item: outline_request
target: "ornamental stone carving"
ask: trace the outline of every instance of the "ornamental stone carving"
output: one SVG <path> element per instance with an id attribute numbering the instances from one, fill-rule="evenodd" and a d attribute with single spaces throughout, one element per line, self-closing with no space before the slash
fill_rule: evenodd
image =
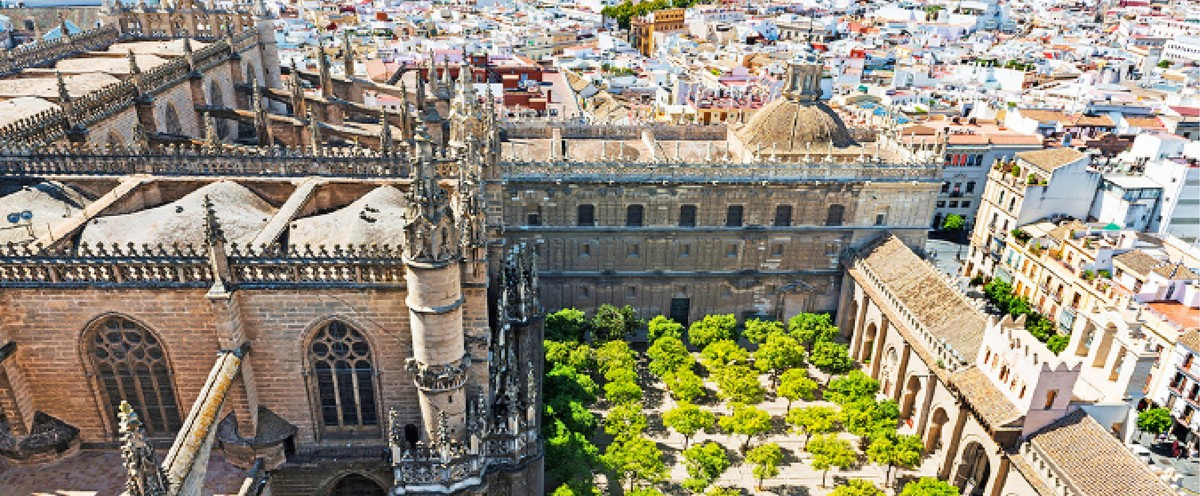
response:
<path id="1" fill-rule="evenodd" d="M 442 365 L 434 365 L 426 364 L 414 358 L 406 359 L 406 368 L 414 377 L 414 382 L 419 389 L 429 392 L 436 392 L 452 390 L 460 388 L 465 384 L 468 378 L 468 373 L 472 360 L 470 354 L 466 353 L 459 361 Z"/>

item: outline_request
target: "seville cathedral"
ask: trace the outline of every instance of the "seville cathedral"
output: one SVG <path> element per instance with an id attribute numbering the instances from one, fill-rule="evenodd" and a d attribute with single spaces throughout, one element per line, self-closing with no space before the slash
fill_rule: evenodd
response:
<path id="1" fill-rule="evenodd" d="M 199 494 L 212 458 L 248 474 L 242 494 L 539 494 L 543 491 L 540 387 L 543 309 L 627 304 L 686 323 L 712 312 L 785 319 L 800 312 L 833 311 L 857 297 L 841 296 L 847 257 L 886 238 L 904 250 L 922 247 L 940 182 L 938 165 L 892 161 L 865 130 L 850 130 L 819 98 L 820 67 L 799 60 L 790 65 L 783 95 L 743 123 L 720 126 L 617 126 L 501 121 L 491 95 L 474 90 L 491 77 L 486 67 L 430 63 L 398 70 L 389 84 L 333 77 L 323 52 L 316 68 L 280 66 L 270 17 L 262 6 L 228 12 L 182 1 L 171 8 L 110 4 L 97 28 L 0 52 L 0 210 L 8 214 L 8 229 L 0 230 L 0 453 L 11 465 L 43 465 L 88 449 L 121 449 L 129 495 Z M 389 113 L 363 104 L 365 91 L 402 98 L 403 110 Z"/>

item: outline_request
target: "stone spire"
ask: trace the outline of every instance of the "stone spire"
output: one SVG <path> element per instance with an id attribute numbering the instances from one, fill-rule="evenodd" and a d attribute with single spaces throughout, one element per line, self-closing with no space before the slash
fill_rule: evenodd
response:
<path id="1" fill-rule="evenodd" d="M 330 74 L 329 62 L 327 58 L 323 42 L 318 38 L 317 54 L 321 91 L 323 97 L 327 99 L 332 98 L 332 82 Z"/>
<path id="2" fill-rule="evenodd" d="M 431 139 L 423 123 L 419 123 L 414 138 L 412 158 L 413 181 L 408 193 L 408 209 L 405 216 L 405 256 L 412 261 L 427 263 L 444 263 L 458 257 L 457 248 L 454 238 L 453 220 L 444 190 L 438 184 Z"/>
<path id="3" fill-rule="evenodd" d="M 306 114 L 306 118 L 309 129 L 311 142 L 310 144 L 313 156 L 320 153 L 320 148 L 322 144 L 322 140 L 319 123 L 309 108 Z"/>
<path id="4" fill-rule="evenodd" d="M 121 496 L 162 496 L 167 494 L 167 483 L 152 446 L 149 442 L 144 425 L 128 402 L 122 400 L 118 412 L 119 430 L 123 463 L 126 469 L 126 478 L 125 491 Z"/>
<path id="5" fill-rule="evenodd" d="M 351 38 L 350 37 L 349 30 L 343 29 L 343 50 L 344 54 L 343 59 L 345 78 L 351 81 L 354 77 L 354 63 L 355 53 Z"/>
<path id="6" fill-rule="evenodd" d="M 71 100 L 64 78 L 61 72 L 56 70 L 55 72 L 58 95 L 60 105 L 69 103 Z"/>
<path id="7" fill-rule="evenodd" d="M 136 61 L 136 57 L 133 51 L 129 50 L 127 53 L 129 64 L 129 71 L 131 75 L 136 75 L 142 72 Z"/>
<path id="8" fill-rule="evenodd" d="M 270 133 L 269 117 L 262 93 L 262 88 L 258 85 L 255 77 L 251 77 L 250 82 L 252 89 L 252 104 L 255 115 L 255 129 L 257 140 L 259 146 L 268 146 L 272 144 Z"/>
<path id="9" fill-rule="evenodd" d="M 380 118 L 381 133 L 380 136 L 380 150 L 383 155 L 387 156 L 391 155 L 394 149 L 394 142 L 388 117 L 388 112 L 386 108 L 381 111 Z"/>
<path id="10" fill-rule="evenodd" d="M 298 118 L 303 115 L 307 115 L 307 110 L 302 88 L 300 74 L 294 58 L 291 61 L 291 77 L 289 80 L 289 85 L 291 104 L 293 116 Z"/>
<path id="11" fill-rule="evenodd" d="M 205 136 L 204 145 L 208 148 L 215 148 L 219 146 L 219 138 L 216 127 L 216 120 L 209 112 L 205 112 L 204 121 L 205 119 Z"/>
<path id="12" fill-rule="evenodd" d="M 189 72 L 193 72 L 197 71 L 195 59 L 189 35 L 183 38 L 183 47 L 185 58 L 189 67 Z"/>

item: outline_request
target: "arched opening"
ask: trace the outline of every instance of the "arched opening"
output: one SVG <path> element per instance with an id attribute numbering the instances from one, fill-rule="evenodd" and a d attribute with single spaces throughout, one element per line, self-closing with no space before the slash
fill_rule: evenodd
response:
<path id="1" fill-rule="evenodd" d="M 881 374 L 873 374 L 873 378 L 883 381 L 883 386 L 882 390 L 884 394 L 890 397 L 892 396 L 893 374 L 898 366 L 899 357 L 895 347 L 889 347 L 884 355 L 884 361 Z M 872 372 L 879 372 L 881 369 L 877 367 Z"/>
<path id="2" fill-rule="evenodd" d="M 930 425 L 926 436 L 925 449 L 926 453 L 933 453 L 941 448 L 941 436 L 944 426 L 949 420 L 947 413 L 943 408 L 939 407 L 934 412 L 930 420 Z"/>
<path id="3" fill-rule="evenodd" d="M 373 480 L 365 476 L 358 474 L 349 474 L 338 481 L 330 492 L 330 496 L 386 496 L 385 490 L 377 483 Z"/>
<path id="4" fill-rule="evenodd" d="M 165 133 L 173 135 L 183 135 L 183 130 L 180 121 L 178 111 L 172 103 L 168 103 L 164 111 L 164 121 Z"/>
<path id="5" fill-rule="evenodd" d="M 960 488 L 962 496 L 982 496 L 990 476 L 990 468 L 986 450 L 979 442 L 971 441 L 963 451 L 958 471 L 953 484 Z"/>
<path id="6" fill-rule="evenodd" d="M 419 442 L 420 437 L 418 428 L 413 424 L 406 424 L 404 427 L 404 436 L 405 440 L 410 447 L 415 447 L 416 443 Z"/>
<path id="7" fill-rule="evenodd" d="M 849 338 L 854 337 L 854 334 L 857 328 L 856 326 L 858 315 L 858 302 L 852 299 L 846 314 L 846 319 L 844 323 L 844 327 L 842 330 L 842 336 Z"/>
<path id="8" fill-rule="evenodd" d="M 94 371 L 111 425 L 117 426 L 116 414 L 122 400 L 127 401 L 139 415 L 151 437 L 170 437 L 181 427 L 181 417 L 164 348 L 155 336 L 142 326 L 131 320 L 116 315 L 99 321 L 85 338 L 86 352 Z"/>
<path id="9" fill-rule="evenodd" d="M 860 352 L 860 360 L 864 363 L 869 363 L 872 361 L 877 330 L 876 325 L 872 322 L 868 327 L 865 333 Z"/>
<path id="10" fill-rule="evenodd" d="M 315 395 L 319 403 L 319 414 L 324 434 L 373 434 L 378 432 L 378 417 L 375 378 L 375 370 L 370 345 L 359 331 L 340 321 L 334 320 L 323 324 L 311 339 L 307 347 L 309 358 L 315 379 Z"/>
<path id="11" fill-rule="evenodd" d="M 905 392 L 901 406 L 900 418 L 904 420 L 909 420 L 914 414 L 915 404 L 916 398 L 920 390 L 921 382 L 919 377 L 913 374 L 907 381 L 905 388 Z"/>

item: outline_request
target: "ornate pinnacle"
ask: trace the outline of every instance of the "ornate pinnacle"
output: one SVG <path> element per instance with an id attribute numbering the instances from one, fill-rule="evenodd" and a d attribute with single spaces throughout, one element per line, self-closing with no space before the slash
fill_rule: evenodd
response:
<path id="1" fill-rule="evenodd" d="M 311 145 L 314 155 L 317 154 L 322 143 L 319 124 L 317 120 L 314 116 L 311 109 L 306 109 L 306 115 L 307 123 L 309 127 L 312 141 Z"/>
<path id="2" fill-rule="evenodd" d="M 205 112 L 205 146 L 209 148 L 216 148 L 219 144 L 219 138 L 216 127 L 216 122 L 210 112 Z"/>
<path id="3" fill-rule="evenodd" d="M 64 78 L 61 72 L 56 70 L 55 72 L 57 84 L 58 95 L 60 103 L 65 103 L 70 102 L 71 98 L 67 88 L 65 82 Z"/>
<path id="4" fill-rule="evenodd" d="M 380 138 L 380 150 L 385 156 L 390 155 L 394 147 L 393 136 L 392 138 L 391 128 L 388 117 L 388 112 L 386 108 L 381 111 L 380 118 L 381 133 Z"/>
<path id="5" fill-rule="evenodd" d="M 226 241 L 215 212 L 214 205 L 208 195 L 205 195 L 203 199 L 203 207 L 205 211 L 205 233 L 207 241 L 211 244 L 223 243 Z"/>
<path id="6" fill-rule="evenodd" d="M 449 433 L 449 427 L 447 415 L 444 411 L 439 411 L 438 416 L 438 428 L 437 426 L 438 443 L 444 445 L 450 443 L 451 439 Z"/>
<path id="7" fill-rule="evenodd" d="M 195 71 L 196 69 L 195 61 L 191 43 L 190 40 L 190 36 L 185 36 L 183 39 L 183 48 L 187 63 L 191 71 Z"/>
<path id="8" fill-rule="evenodd" d="M 125 496 L 161 496 L 167 494 L 167 483 L 156 458 L 153 447 L 148 442 L 144 426 L 128 402 L 122 401 L 118 410 L 119 428 L 123 463 L 127 472 Z"/>
<path id="9" fill-rule="evenodd" d="M 130 74 L 140 74 L 141 70 L 136 61 L 136 57 L 133 51 L 129 49 L 128 54 L 129 66 L 129 70 Z"/>
<path id="10" fill-rule="evenodd" d="M 355 54 L 348 30 L 343 30 L 343 43 L 344 57 L 343 57 L 345 77 L 348 80 L 353 79 L 354 75 L 354 58 Z"/>

